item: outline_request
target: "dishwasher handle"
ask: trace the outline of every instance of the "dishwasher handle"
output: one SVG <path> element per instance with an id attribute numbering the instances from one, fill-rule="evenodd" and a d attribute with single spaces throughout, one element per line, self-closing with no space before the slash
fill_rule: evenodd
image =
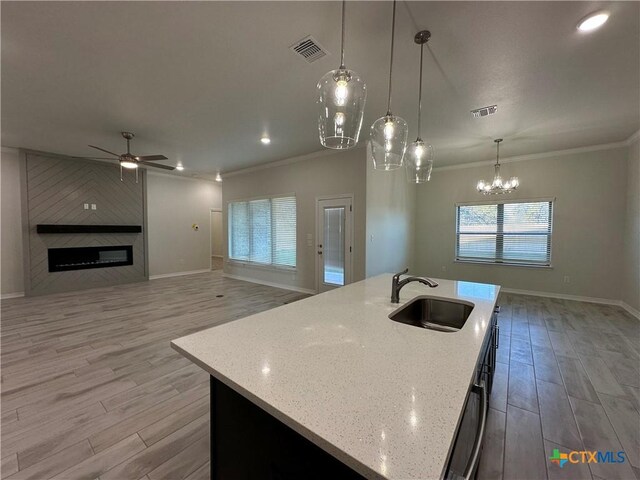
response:
<path id="1" fill-rule="evenodd" d="M 485 433 L 488 413 L 488 394 L 485 381 L 482 381 L 479 385 L 475 383 L 472 387 L 472 392 L 480 395 L 481 411 L 481 416 L 474 442 L 472 453 L 464 473 L 464 479 L 468 480 L 472 479 L 479 463 L 483 438 Z"/>

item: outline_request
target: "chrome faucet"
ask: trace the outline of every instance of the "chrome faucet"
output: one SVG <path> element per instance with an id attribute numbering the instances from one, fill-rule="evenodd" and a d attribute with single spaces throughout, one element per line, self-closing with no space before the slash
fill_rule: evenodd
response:
<path id="1" fill-rule="evenodd" d="M 438 283 L 428 278 L 424 277 L 419 277 L 411 276 L 404 279 L 400 282 L 400 276 L 408 273 L 408 267 L 405 270 L 394 275 L 392 280 L 392 284 L 391 303 L 399 303 L 399 294 L 401 289 L 407 284 L 411 282 L 419 282 L 431 288 L 434 288 L 438 286 Z"/>

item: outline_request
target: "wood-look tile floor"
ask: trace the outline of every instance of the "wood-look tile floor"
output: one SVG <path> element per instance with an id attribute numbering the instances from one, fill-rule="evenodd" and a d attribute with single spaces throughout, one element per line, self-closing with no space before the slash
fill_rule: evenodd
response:
<path id="1" fill-rule="evenodd" d="M 130 285 L 63 294 L 2 301 L 1 322 L 2 412 L 1 479 L 14 479 L 209 479 L 208 376 L 169 347 L 171 339 L 300 299 L 306 295 L 223 278 L 220 271 Z M 640 471 L 640 323 L 617 307 L 511 295 L 501 295 L 499 363 L 493 391 L 486 442 L 478 478 L 530 479 L 557 478 L 634 478 Z M 547 462 L 552 448 L 568 451 L 574 449 L 626 450 L 630 462 L 619 465 L 567 465 L 561 470 Z"/>
<path id="2" fill-rule="evenodd" d="M 502 308 L 499 317 L 500 332 L 497 369 L 491 399 L 485 444 L 477 479 L 619 479 L 640 480 L 640 321 L 618 307 L 538 297 L 502 294 L 499 301 Z M 583 464 L 567 464 L 562 468 L 550 462 L 549 458 L 555 448 L 564 453 L 576 450 L 624 451 L 628 461 L 617 464 L 597 463 Z"/>
<path id="3" fill-rule="evenodd" d="M 171 349 L 170 340 L 196 331 L 295 301 L 308 295 L 224 278 L 220 271 L 86 291 L 2 301 L 1 309 L 1 478 L 42 480 L 50 478 L 73 479 L 209 479 L 209 378 L 207 374 Z"/>

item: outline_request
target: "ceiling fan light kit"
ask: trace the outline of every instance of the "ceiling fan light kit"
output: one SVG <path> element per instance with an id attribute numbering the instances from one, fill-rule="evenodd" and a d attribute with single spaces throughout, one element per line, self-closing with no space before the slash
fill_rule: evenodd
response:
<path id="1" fill-rule="evenodd" d="M 347 69 L 344 63 L 345 10 L 346 2 L 343 0 L 342 5 L 341 58 L 340 68 L 328 72 L 321 78 L 317 85 L 318 125 L 320 143 L 325 147 L 332 149 L 349 149 L 355 147 L 358 141 L 362 124 L 367 92 L 365 83 L 355 71 Z"/>

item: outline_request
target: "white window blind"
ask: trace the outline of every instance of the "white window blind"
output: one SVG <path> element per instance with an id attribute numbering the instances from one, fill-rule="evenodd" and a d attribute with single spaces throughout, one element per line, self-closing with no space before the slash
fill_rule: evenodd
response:
<path id="1" fill-rule="evenodd" d="M 553 206 L 552 201 L 537 201 L 535 202 L 503 202 L 492 204 L 462 205 L 457 206 L 456 250 L 456 260 L 504 264 L 549 266 L 551 261 L 552 210 Z"/>
<path id="2" fill-rule="evenodd" d="M 248 201 L 230 202 L 228 208 L 229 259 L 267 265 L 296 267 L 296 197 L 275 197 Z"/>

